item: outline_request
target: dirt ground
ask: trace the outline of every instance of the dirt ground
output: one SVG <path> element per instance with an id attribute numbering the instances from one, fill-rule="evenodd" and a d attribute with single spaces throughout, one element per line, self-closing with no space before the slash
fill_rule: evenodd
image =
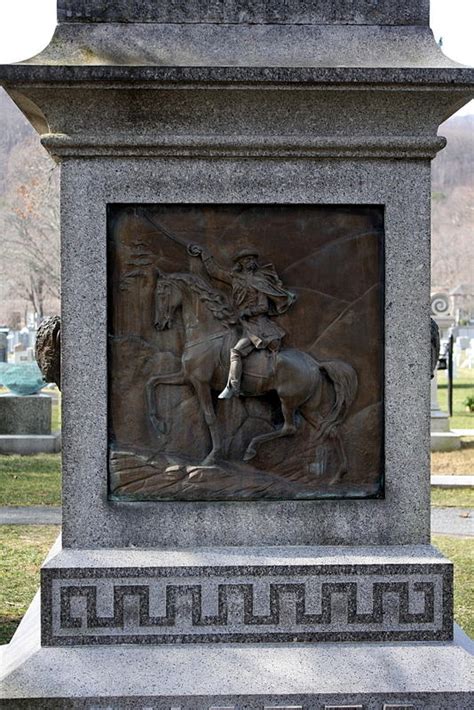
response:
<path id="1" fill-rule="evenodd" d="M 431 454 L 431 468 L 432 474 L 441 474 L 446 475 L 450 474 L 461 475 L 474 475 L 474 438 L 466 438 L 461 441 L 462 446 L 460 450 L 449 452 L 435 452 Z"/>

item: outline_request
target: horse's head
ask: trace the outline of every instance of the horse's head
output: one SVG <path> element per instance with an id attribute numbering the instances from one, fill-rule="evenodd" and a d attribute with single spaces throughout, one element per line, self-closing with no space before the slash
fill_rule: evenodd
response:
<path id="1" fill-rule="evenodd" d="M 158 272 L 158 277 L 155 292 L 155 327 L 161 331 L 172 327 L 174 314 L 177 309 L 181 304 L 182 298 L 181 292 L 177 284 L 170 279 Z"/>

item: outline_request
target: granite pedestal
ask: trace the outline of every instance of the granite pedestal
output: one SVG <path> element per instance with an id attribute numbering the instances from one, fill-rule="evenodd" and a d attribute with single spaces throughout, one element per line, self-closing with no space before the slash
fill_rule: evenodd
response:
<path id="1" fill-rule="evenodd" d="M 87 3 L 58 2 L 59 26 L 48 49 L 25 64 L 0 68 L 3 85 L 41 135 L 42 143 L 62 165 L 62 240 L 63 548 L 55 550 L 42 569 L 41 594 L 7 651 L 3 696 L 10 707 L 267 708 L 472 708 L 469 654 L 452 640 L 452 565 L 430 547 L 429 383 L 430 377 L 430 159 L 445 145 L 437 126 L 472 97 L 473 73 L 442 56 L 428 27 L 428 3 L 324 3 L 162 2 L 107 3 L 97 0 Z M 108 350 L 110 253 L 106 246 L 112 206 L 188 204 L 374 206 L 383 210 L 383 465 L 381 491 L 372 497 L 307 500 L 210 500 L 144 502 L 111 499 L 108 476 L 111 370 Z"/>

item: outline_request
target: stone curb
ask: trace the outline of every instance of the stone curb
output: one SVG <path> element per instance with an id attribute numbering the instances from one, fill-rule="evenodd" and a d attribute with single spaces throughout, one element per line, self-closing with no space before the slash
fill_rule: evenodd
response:
<path id="1" fill-rule="evenodd" d="M 56 506 L 6 506 L 0 508 L 0 524 L 7 525 L 13 524 L 24 525 L 34 525 L 39 524 L 43 525 L 50 524 L 61 524 L 62 518 L 62 511 L 60 507 Z"/>
<path id="2" fill-rule="evenodd" d="M 474 486 L 474 475 L 455 475 L 447 474 L 445 475 L 437 475 L 431 476 L 431 487 L 436 488 L 469 488 Z"/>

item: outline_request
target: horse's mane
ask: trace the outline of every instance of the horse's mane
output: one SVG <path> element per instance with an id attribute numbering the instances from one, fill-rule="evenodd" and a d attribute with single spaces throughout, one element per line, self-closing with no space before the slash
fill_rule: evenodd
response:
<path id="1" fill-rule="evenodd" d="M 237 323 L 237 319 L 236 315 L 223 292 L 212 287 L 210 283 L 200 276 L 196 274 L 188 273 L 174 273 L 170 274 L 166 274 L 165 278 L 184 285 L 199 297 L 200 300 L 207 308 L 215 318 L 230 327 Z"/>

